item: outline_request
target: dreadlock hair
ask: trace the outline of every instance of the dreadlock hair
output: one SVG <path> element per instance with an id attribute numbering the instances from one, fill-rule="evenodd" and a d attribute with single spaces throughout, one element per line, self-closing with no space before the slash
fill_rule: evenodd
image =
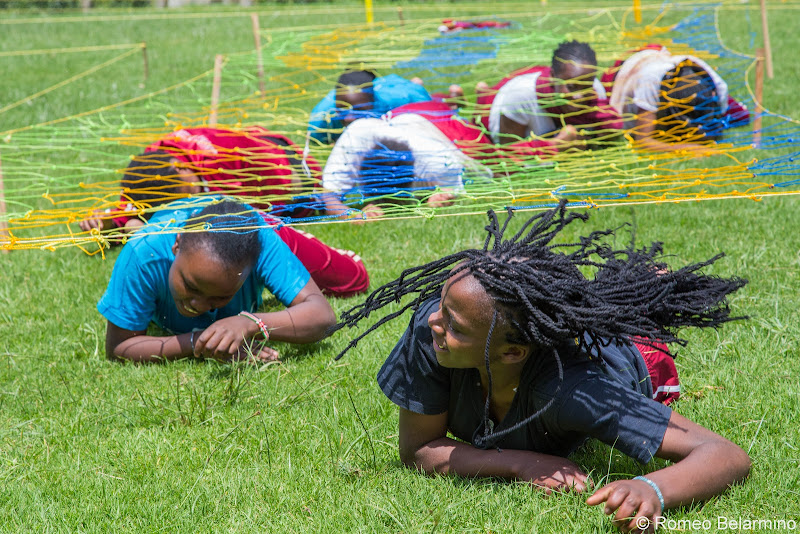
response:
<path id="1" fill-rule="evenodd" d="M 258 229 L 263 225 L 263 221 L 256 211 L 241 203 L 231 200 L 211 203 L 187 222 L 192 224 L 203 223 L 203 229 L 199 231 L 186 231 L 181 234 L 181 247 L 187 250 L 203 248 L 222 264 L 230 267 L 239 268 L 255 264 L 261 252 L 261 246 Z"/>
<path id="2" fill-rule="evenodd" d="M 121 183 L 123 193 L 133 202 L 153 207 L 184 197 L 179 188 L 187 183 L 181 178 L 172 162 L 174 156 L 165 150 L 149 151 L 132 158 L 125 171 Z M 148 212 L 148 219 L 152 212 Z"/>
<path id="3" fill-rule="evenodd" d="M 684 138 L 688 135 L 701 138 L 716 139 L 721 137 L 723 124 L 721 106 L 714 81 L 707 71 L 690 60 L 685 60 L 665 74 L 660 85 L 660 99 L 657 115 L 657 128 L 661 131 Z"/>
<path id="4" fill-rule="evenodd" d="M 597 66 L 596 54 L 589 44 L 573 40 L 560 43 L 553 54 L 551 64 L 551 75 L 555 78 L 563 79 L 564 72 L 567 65 L 572 64 L 586 66 Z"/>
<path id="5" fill-rule="evenodd" d="M 577 342 L 579 351 L 591 355 L 592 350 L 634 337 L 646 340 L 687 344 L 676 332 L 684 326 L 713 327 L 744 317 L 731 317 L 726 297 L 748 283 L 742 278 L 722 278 L 701 274 L 701 269 L 712 264 L 723 255 L 673 271 L 661 260 L 662 246 L 657 242 L 644 249 L 614 249 L 605 243 L 605 238 L 614 234 L 614 230 L 596 231 L 571 244 L 554 244 L 553 239 L 573 220 L 587 220 L 588 214 L 568 213 L 563 199 L 556 208 L 530 217 L 512 238 L 503 239 L 514 212 L 510 207 L 502 225 L 493 211 L 488 212 L 487 236 L 483 248 L 464 250 L 424 265 L 405 270 L 397 279 L 377 289 L 360 304 L 343 313 L 340 321 L 332 330 L 355 326 L 373 312 L 410 294 L 418 295 L 398 311 L 387 314 L 350 342 L 336 358 L 340 358 L 364 337 L 382 325 L 439 293 L 447 280 L 461 273 L 472 275 L 496 303 L 485 348 L 485 360 L 489 378 L 484 435 L 475 437 L 475 445 L 482 447 L 528 423 L 551 406 L 556 396 L 537 412 L 509 428 L 496 433 L 490 432 L 488 404 L 491 394 L 491 373 L 489 367 L 489 349 L 493 332 L 502 312 L 510 328 L 507 341 L 536 347 L 543 354 L 551 352 L 558 368 L 559 380 L 563 382 L 563 366 L 557 349 L 567 342 Z M 596 271 L 593 278 L 585 277 L 580 268 Z"/>
<path id="6" fill-rule="evenodd" d="M 393 139 L 382 139 L 377 141 L 365 155 L 362 161 L 358 172 L 360 189 L 369 194 L 389 194 L 414 187 L 414 158 L 408 143 Z"/>

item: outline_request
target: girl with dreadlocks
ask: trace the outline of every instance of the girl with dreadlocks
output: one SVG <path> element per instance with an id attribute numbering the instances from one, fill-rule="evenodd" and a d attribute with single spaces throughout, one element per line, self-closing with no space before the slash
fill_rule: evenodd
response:
<path id="1" fill-rule="evenodd" d="M 645 477 L 614 481 L 596 490 L 586 501 L 591 505 L 605 504 L 605 511 L 622 530 L 630 530 L 671 508 L 714 496 L 749 474 L 749 457 L 738 446 L 652 399 L 661 382 L 649 371 L 648 360 L 658 359 L 653 349 L 646 359 L 631 339 L 653 348 L 660 342 L 683 342 L 674 332 L 682 326 L 715 327 L 732 319 L 725 298 L 745 284 L 746 280 L 716 278 L 699 272 L 719 257 L 672 271 L 660 259 L 660 244 L 641 250 L 614 250 L 603 241 L 612 231 L 596 232 L 569 246 L 551 243 L 566 225 L 587 215 L 567 212 L 563 201 L 556 209 L 532 217 L 512 239 L 503 239 L 511 214 L 501 226 L 492 211 L 484 249 L 466 250 L 403 272 L 399 278 L 373 292 L 363 304 L 345 312 L 336 328 L 354 325 L 378 309 L 411 293 L 416 299 L 383 318 L 349 344 L 343 354 L 374 329 L 413 307 L 416 311 L 407 330 L 378 373 L 378 384 L 390 400 L 399 406 L 399 452 L 403 462 L 424 472 L 525 480 L 548 489 L 569 488 L 586 490 L 587 476 L 565 457 L 591 436 L 646 464 L 655 456 L 676 462 Z M 589 279 L 580 268 L 596 272 Z"/>

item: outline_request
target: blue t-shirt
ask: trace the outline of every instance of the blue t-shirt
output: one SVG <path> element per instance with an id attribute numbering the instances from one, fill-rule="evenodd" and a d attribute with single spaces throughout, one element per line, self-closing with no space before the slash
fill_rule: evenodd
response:
<path id="1" fill-rule="evenodd" d="M 153 215 L 146 227 L 131 235 L 117 258 L 107 290 L 97 305 L 98 312 L 119 328 L 135 331 L 145 331 L 151 321 L 160 327 L 175 334 L 206 328 L 219 319 L 236 315 L 242 311 L 255 312 L 262 303 L 262 292 L 266 287 L 283 305 L 289 305 L 310 280 L 309 273 L 278 235 L 259 217 L 264 227 L 258 230 L 261 244 L 261 253 L 255 266 L 241 288 L 227 305 L 195 317 L 185 317 L 177 311 L 169 286 L 168 279 L 170 268 L 175 258 L 172 249 L 177 234 L 186 222 L 212 201 L 223 199 L 218 196 L 207 196 L 175 202 Z"/>
<path id="2" fill-rule="evenodd" d="M 540 410 L 555 396 L 554 404 L 525 426 L 494 441 L 489 445 L 507 449 L 526 450 L 565 457 L 589 438 L 595 438 L 644 463 L 652 459 L 662 442 L 672 410 L 652 400 L 652 387 L 644 360 L 632 344 L 612 344 L 601 349 L 603 363 L 591 360 L 575 346 L 566 345 L 558 350 L 565 371 L 560 390 L 557 368 L 552 354 L 534 354 L 526 362 L 511 406 L 503 421 L 494 421 L 494 433 L 509 427 Z M 411 412 L 428 415 L 447 413 L 449 433 L 464 441 L 474 444 L 475 436 L 483 436 L 485 401 L 478 369 L 445 369 L 436 359 L 428 318 L 439 306 L 439 297 L 424 302 L 414 315 L 408 328 L 379 371 L 377 381 L 384 394 L 394 403 Z"/>
<path id="3" fill-rule="evenodd" d="M 360 118 L 369 117 L 379 117 L 390 110 L 410 103 L 431 101 L 431 97 L 425 88 L 395 74 L 375 78 L 372 87 L 374 95 L 373 109 L 356 112 Z M 340 136 L 343 126 L 340 113 L 336 108 L 336 92 L 334 88 L 312 110 L 309 121 L 308 133 L 311 138 L 323 143 L 332 143 Z"/>

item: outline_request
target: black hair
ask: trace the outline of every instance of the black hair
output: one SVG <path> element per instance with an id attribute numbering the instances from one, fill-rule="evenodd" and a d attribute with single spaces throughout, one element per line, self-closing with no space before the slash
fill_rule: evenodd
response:
<path id="1" fill-rule="evenodd" d="M 376 75 L 373 71 L 365 70 L 348 70 L 339 76 L 337 83 L 337 87 L 341 87 L 354 86 L 363 88 L 372 84 L 376 77 Z"/>
<path id="2" fill-rule="evenodd" d="M 551 64 L 551 76 L 555 78 L 563 78 L 560 75 L 568 64 L 585 65 L 597 66 L 597 59 L 594 51 L 589 44 L 573 40 L 560 43 L 553 54 Z"/>
<path id="3" fill-rule="evenodd" d="M 375 290 L 360 304 L 343 313 L 340 321 L 331 331 L 354 326 L 373 312 L 410 294 L 417 296 L 395 312 L 387 314 L 350 342 L 336 358 L 340 358 L 370 332 L 439 293 L 447 280 L 461 273 L 472 275 L 496 303 L 485 348 L 485 362 L 489 371 L 489 350 L 492 334 L 502 313 L 510 328 L 508 341 L 534 347 L 543 354 L 552 353 L 559 372 L 559 380 L 563 382 L 563 367 L 558 348 L 569 342 L 578 347 L 574 354 L 590 355 L 613 342 L 625 342 L 633 337 L 644 341 L 686 344 L 676 333 L 684 326 L 713 327 L 744 317 L 731 317 L 726 297 L 748 283 L 742 278 L 723 278 L 702 274 L 701 269 L 714 263 L 721 255 L 671 271 L 661 257 L 662 245 L 656 242 L 643 249 L 629 248 L 618 250 L 606 244 L 606 237 L 614 235 L 614 230 L 596 231 L 570 244 L 552 244 L 553 239 L 573 220 L 587 220 L 588 214 L 566 212 L 566 201 L 562 200 L 556 208 L 530 217 L 513 237 L 504 240 L 504 235 L 514 212 L 509 208 L 506 220 L 501 224 L 493 211 L 488 212 L 487 238 L 482 249 L 464 250 L 424 265 L 405 270 L 397 279 Z M 528 423 L 552 405 L 553 399 L 537 412 L 510 428 L 491 435 L 494 440 Z M 487 446 L 490 435 L 488 403 L 491 396 L 491 375 L 490 371 L 484 436 L 476 439 L 476 446 Z M 595 271 L 593 278 L 586 277 L 581 269 Z"/>
<path id="4" fill-rule="evenodd" d="M 361 162 L 358 173 L 359 179 L 359 188 L 367 192 L 386 194 L 414 187 L 414 158 L 408 143 L 400 140 L 388 139 L 379 139 L 365 155 Z"/>
<path id="5" fill-rule="evenodd" d="M 203 222 L 203 229 L 198 231 L 193 230 L 182 232 L 180 246 L 186 250 L 193 250 L 202 247 L 224 265 L 239 268 L 255 264 L 261 252 L 259 230 L 264 224 L 259 214 L 244 204 L 229 199 L 210 204 L 186 222 L 193 227 Z"/>
<path id="6" fill-rule="evenodd" d="M 690 60 L 685 60 L 666 73 L 662 79 L 659 92 L 660 100 L 657 112 L 657 129 L 663 132 L 667 132 L 677 137 L 695 136 L 702 138 L 717 139 L 721 137 L 723 125 L 721 107 L 714 80 L 706 70 Z"/>
<path id="7" fill-rule="evenodd" d="M 146 152 L 132 158 L 124 173 L 121 183 L 123 194 L 132 201 L 154 207 L 184 197 L 179 189 L 186 182 L 181 178 L 172 162 L 174 155 L 164 150 L 158 150 L 150 152 Z"/>

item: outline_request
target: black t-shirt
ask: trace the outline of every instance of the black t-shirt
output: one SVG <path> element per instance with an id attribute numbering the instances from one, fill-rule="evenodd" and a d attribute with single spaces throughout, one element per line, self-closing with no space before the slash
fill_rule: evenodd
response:
<path id="1" fill-rule="evenodd" d="M 613 343 L 599 351 L 604 362 L 592 361 L 575 346 L 566 345 L 558 351 L 564 366 L 564 379 L 560 389 L 557 369 L 554 356 L 533 354 L 525 364 L 516 395 L 504 420 L 495 425 L 495 432 L 511 426 L 539 410 L 559 391 L 553 405 L 530 423 L 490 444 L 498 447 L 567 456 L 591 436 L 646 464 L 653 458 L 662 441 L 672 409 L 652 400 L 652 388 L 644 360 L 634 345 Z M 439 306 L 439 297 L 422 304 L 413 316 L 408 328 L 381 368 L 377 378 L 380 388 L 393 403 L 412 412 L 427 415 L 447 413 L 449 433 L 462 440 L 474 444 L 474 436 L 483 434 L 484 399 L 478 369 L 451 369 L 440 366 L 436 358 L 428 318 Z"/>

